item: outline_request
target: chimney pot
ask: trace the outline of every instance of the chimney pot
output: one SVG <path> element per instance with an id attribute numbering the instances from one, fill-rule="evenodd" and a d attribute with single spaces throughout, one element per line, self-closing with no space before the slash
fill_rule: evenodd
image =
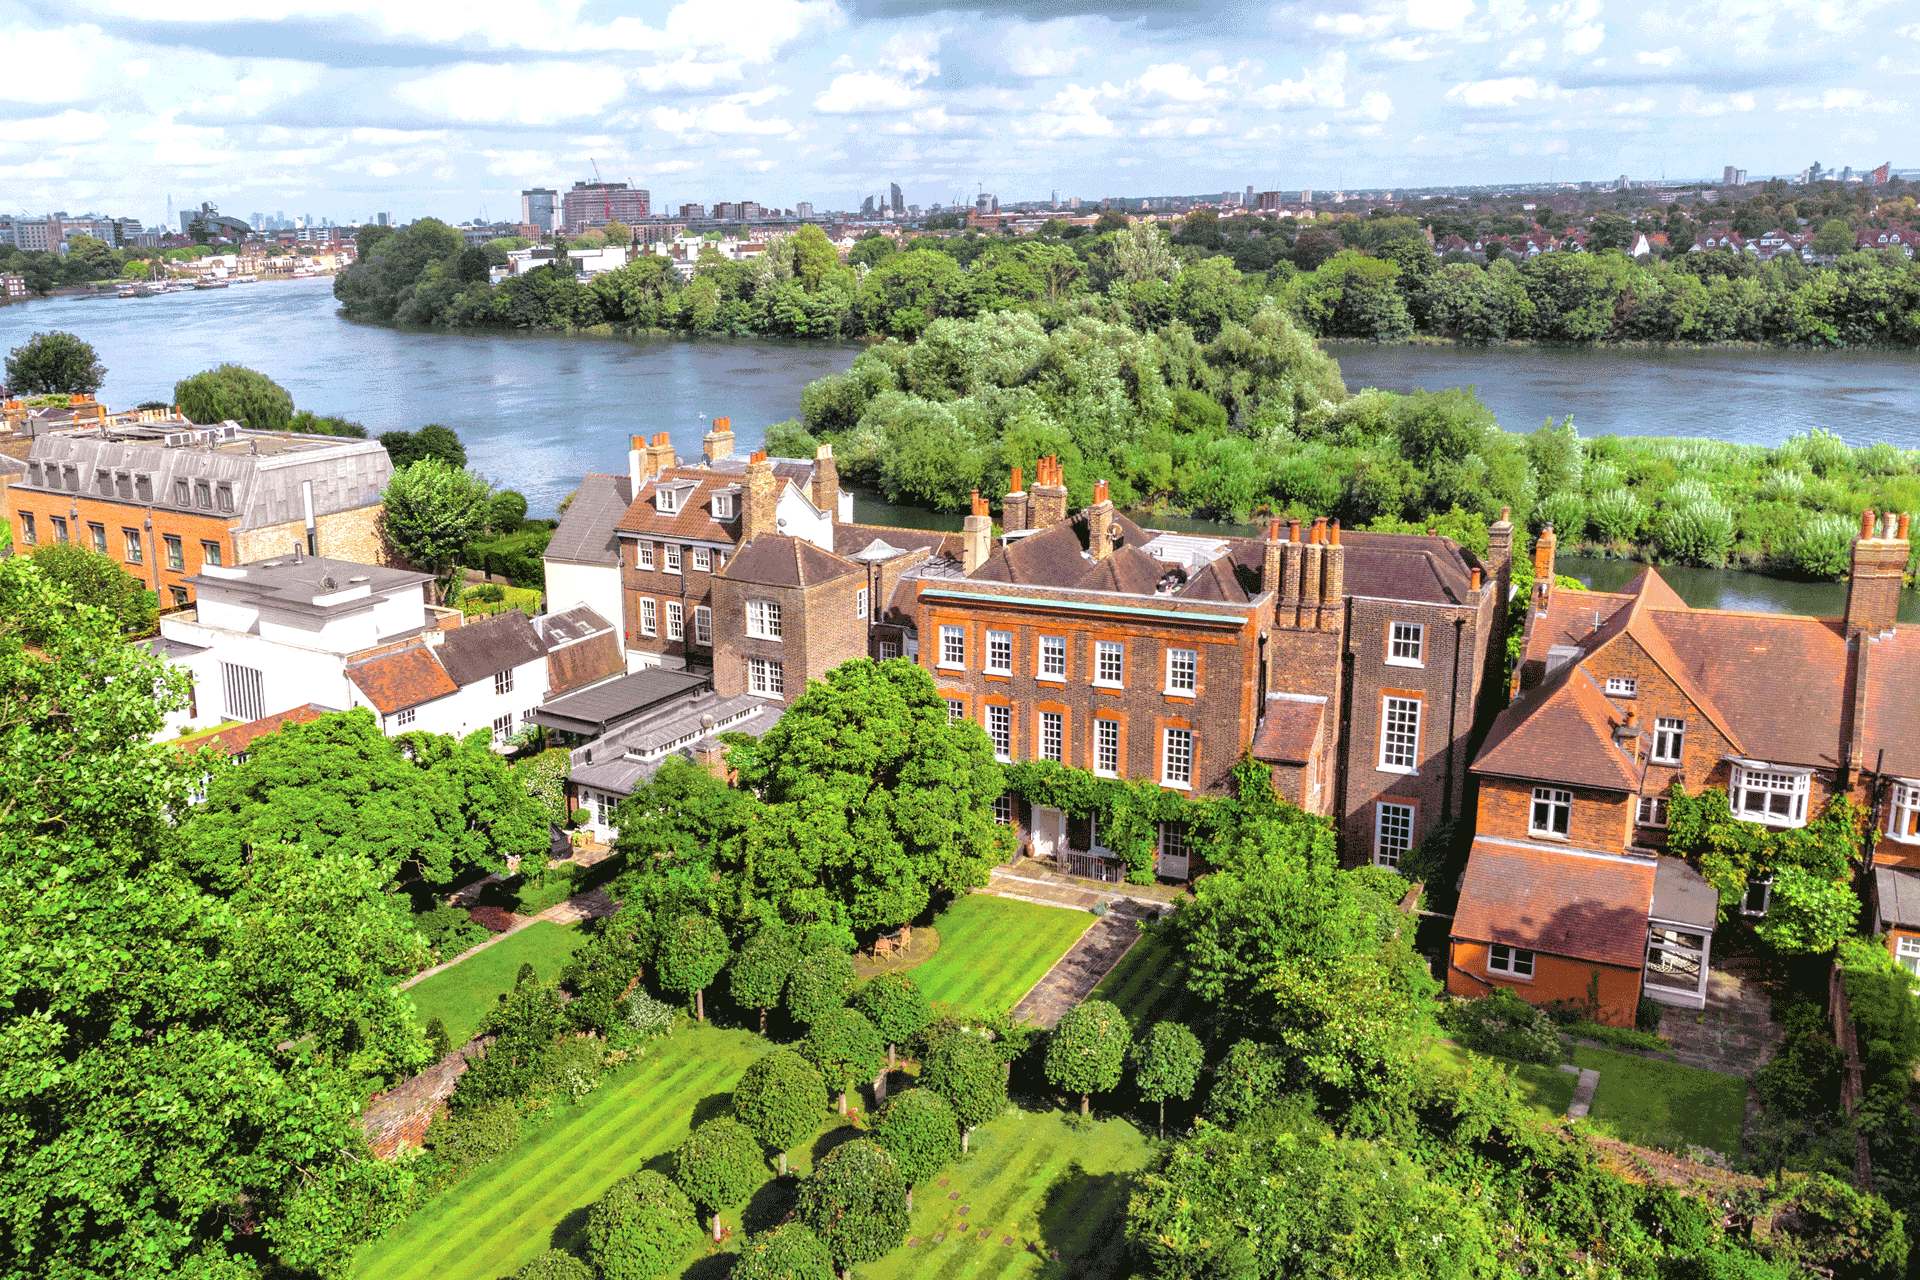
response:
<path id="1" fill-rule="evenodd" d="M 750 462 L 755 463 L 760 463 L 765 462 L 767 458 L 766 450 L 762 449 L 754 452 L 750 457 Z"/>
<path id="2" fill-rule="evenodd" d="M 1011 473 L 1009 493 L 1019 494 L 1023 492 L 1023 468 L 1017 465 L 1011 468 Z"/>
<path id="3" fill-rule="evenodd" d="M 1910 529 L 1911 513 L 1901 513 L 1898 519 L 1897 534 L 1897 539 L 1903 542 L 1910 541 Z"/>
<path id="4" fill-rule="evenodd" d="M 1482 583 L 1482 572 L 1480 568 L 1476 567 L 1471 570 L 1470 589 L 1476 593 L 1481 589 Z"/>
<path id="5" fill-rule="evenodd" d="M 1296 544 L 1301 543 L 1301 521 L 1295 517 L 1288 520 L 1288 542 Z"/>
<path id="6" fill-rule="evenodd" d="M 1863 539 L 1872 539 L 1874 535 L 1875 511 L 1868 509 L 1863 512 L 1861 519 L 1859 537 Z"/>
<path id="7" fill-rule="evenodd" d="M 1329 527 L 1330 545 L 1339 547 L 1341 531 L 1339 518 L 1334 518 L 1331 522 Z"/>
<path id="8" fill-rule="evenodd" d="M 1281 533 L 1282 521 L 1277 517 L 1270 520 L 1267 540 L 1271 542 L 1278 542 L 1282 541 Z"/>

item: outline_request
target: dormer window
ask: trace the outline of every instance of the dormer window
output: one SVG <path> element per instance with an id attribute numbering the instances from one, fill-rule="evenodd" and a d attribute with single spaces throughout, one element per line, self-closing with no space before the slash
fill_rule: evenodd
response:
<path id="1" fill-rule="evenodd" d="M 1890 838 L 1907 843 L 1920 843 L 1920 784 L 1895 784 L 1891 790 L 1889 821 L 1886 832 Z"/>
<path id="2" fill-rule="evenodd" d="M 660 488 L 656 490 L 656 508 L 658 512 L 665 514 L 676 513 L 679 509 L 679 495 L 676 489 Z"/>
<path id="3" fill-rule="evenodd" d="M 713 517 L 716 521 L 733 519 L 736 514 L 735 495 L 731 493 L 719 492 L 713 494 L 711 498 L 711 508 Z"/>

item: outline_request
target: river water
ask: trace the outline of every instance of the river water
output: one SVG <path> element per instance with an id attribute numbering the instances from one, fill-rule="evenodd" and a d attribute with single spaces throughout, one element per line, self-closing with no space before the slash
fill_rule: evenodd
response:
<path id="1" fill-rule="evenodd" d="M 101 397 L 116 407 L 169 398 L 175 381 L 228 360 L 256 368 L 290 390 L 298 407 L 362 422 L 373 434 L 438 422 L 458 430 L 475 469 L 527 496 L 531 515 L 549 516 L 586 471 L 619 472 L 630 435 L 667 431 L 682 457 L 696 456 L 711 416 L 731 416 L 738 448 L 756 447 L 769 424 L 797 416 L 803 386 L 852 364 L 858 346 L 755 339 L 623 340 L 550 334 L 420 331 L 349 323 L 338 316 L 330 279 L 314 277 L 133 300 L 57 298 L 0 306 L 0 350 L 11 350 L 37 330 L 66 329 L 93 343 L 108 371 Z M 1351 388 L 1430 389 L 1472 384 L 1506 429 L 1524 431 L 1571 412 L 1581 434 L 1700 435 L 1770 445 L 1817 426 L 1858 444 L 1880 440 L 1920 448 L 1920 353 L 1507 348 L 1328 344 Z M 1837 615 L 1844 603 L 1844 585 L 1792 583 L 1740 571 L 1661 570 L 1694 606 Z M 856 518 L 866 522 L 957 530 L 959 516 L 900 508 L 857 493 Z M 1562 568 L 1602 589 L 1622 584 L 1640 567 L 1623 562 L 1568 560 Z M 1241 533 L 1252 529 L 1157 517 L 1161 527 Z M 1901 617 L 1920 621 L 1920 596 L 1908 591 Z"/>

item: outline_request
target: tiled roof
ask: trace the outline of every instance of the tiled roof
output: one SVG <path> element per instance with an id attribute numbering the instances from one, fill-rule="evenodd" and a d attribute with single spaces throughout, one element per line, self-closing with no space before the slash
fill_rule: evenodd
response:
<path id="1" fill-rule="evenodd" d="M 532 625 L 549 646 L 562 645 L 613 630 L 613 624 L 587 605 L 579 605 L 561 612 L 546 614 L 532 619 Z"/>
<path id="2" fill-rule="evenodd" d="M 464 687 L 489 678 L 495 673 L 539 660 L 546 654 L 547 646 L 524 613 L 516 608 L 490 617 L 469 621 L 447 633 L 437 650 L 439 659 L 446 672 L 457 685 Z"/>
<path id="3" fill-rule="evenodd" d="M 734 516 L 726 521 L 715 521 L 710 508 L 713 491 L 742 484 L 737 476 L 703 468 L 677 466 L 644 484 L 615 525 L 619 533 L 731 545 L 735 541 L 745 494 L 736 495 Z M 681 485 L 678 510 L 663 514 L 656 509 L 655 497 L 661 482 Z"/>
<path id="4" fill-rule="evenodd" d="M 422 644 L 347 666 L 347 676 L 383 716 L 457 692 L 458 687 L 436 659 L 433 650 Z"/>
<path id="5" fill-rule="evenodd" d="M 630 477 L 590 474 L 583 477 L 581 486 L 567 509 L 544 554 L 543 558 L 581 564 L 619 565 L 620 558 L 616 528 L 633 500 Z"/>
<path id="6" fill-rule="evenodd" d="M 919 530 L 836 522 L 833 527 L 833 549 L 835 553 L 850 558 L 857 558 L 877 541 L 902 552 L 921 550 L 937 554 L 951 541 L 953 554 L 959 555 L 959 535 L 935 530 Z"/>
<path id="7" fill-rule="evenodd" d="M 719 573 L 734 580 L 775 587 L 803 587 L 862 572 L 857 564 L 790 535 L 766 534 L 740 548 Z"/>
<path id="8" fill-rule="evenodd" d="M 1326 699 L 1270 694 L 1261 720 L 1249 750 L 1255 759 L 1270 763 L 1303 764 L 1310 759 L 1312 751 L 1319 738 L 1325 715 Z"/>
<path id="9" fill-rule="evenodd" d="M 1708 715 L 1729 727 L 1728 736 L 1743 754 L 1766 760 L 1836 768 L 1846 755 L 1842 735 L 1848 660 L 1847 645 L 1840 620 L 1744 613 L 1651 611 L 1651 620 L 1690 680 L 1705 692 Z"/>
<path id="10" fill-rule="evenodd" d="M 1867 684 L 1862 759 L 1864 766 L 1898 776 L 1920 779 L 1920 627 L 1910 625 L 1897 627 L 1893 632 L 1864 638 L 1867 663 Z"/>
<path id="11" fill-rule="evenodd" d="M 625 658 L 620 637 L 609 630 L 580 641 L 551 650 L 548 655 L 548 697 L 557 696 L 623 674 L 625 670 Z"/>
<path id="12" fill-rule="evenodd" d="M 238 755 L 247 751 L 256 739 L 272 733 L 289 724 L 309 723 L 337 709 L 310 703 L 247 723 L 233 726 L 192 744 L 195 749 L 206 746 L 216 746 L 228 756 Z"/>
<path id="13" fill-rule="evenodd" d="M 1451 932 L 1455 938 L 1516 946 L 1550 954 L 1638 969 L 1645 963 L 1647 927 L 1656 874 L 1655 860 L 1511 842 L 1482 836 L 1473 843 Z"/>
<path id="14" fill-rule="evenodd" d="M 1363 531 L 1342 531 L 1342 544 L 1345 548 L 1345 591 L 1350 595 L 1376 598 L 1443 603 L 1464 603 L 1471 588 L 1470 567 L 1458 545 L 1446 537 L 1379 533 Z"/>
<path id="15" fill-rule="evenodd" d="M 1502 710 L 1471 768 L 1478 773 L 1545 781 L 1631 793 L 1638 791 L 1638 772 L 1631 757 L 1612 743 L 1612 727 L 1623 719 L 1579 664 L 1569 664 Z"/>

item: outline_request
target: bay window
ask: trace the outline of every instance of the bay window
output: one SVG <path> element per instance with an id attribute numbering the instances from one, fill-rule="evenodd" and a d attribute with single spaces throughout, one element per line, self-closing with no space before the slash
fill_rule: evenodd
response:
<path id="1" fill-rule="evenodd" d="M 1891 787 L 1890 808 L 1887 834 L 1890 838 L 1907 843 L 1920 843 L 1920 785 L 1896 783 Z"/>
<path id="2" fill-rule="evenodd" d="M 1790 772 L 1736 765 L 1732 771 L 1729 795 L 1732 812 L 1736 818 L 1778 826 L 1799 827 L 1805 825 L 1811 773 L 1807 771 Z"/>

